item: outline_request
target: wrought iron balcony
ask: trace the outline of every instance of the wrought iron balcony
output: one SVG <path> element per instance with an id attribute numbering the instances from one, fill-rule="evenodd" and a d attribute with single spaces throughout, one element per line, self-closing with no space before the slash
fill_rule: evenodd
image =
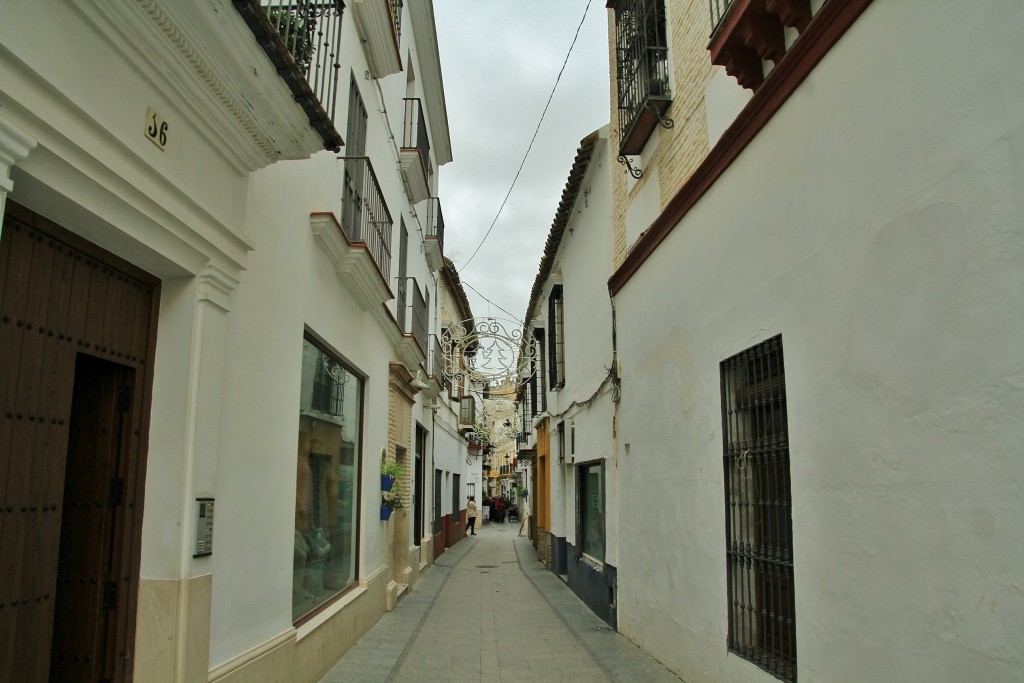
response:
<path id="1" fill-rule="evenodd" d="M 669 66 L 664 2 L 660 0 L 619 0 L 614 3 L 616 27 L 617 107 L 620 136 L 619 155 L 635 155 L 640 154 L 657 125 L 672 127 L 672 120 L 665 115 L 672 101 L 669 85 Z"/>
<path id="2" fill-rule="evenodd" d="M 415 277 L 398 279 L 397 312 L 397 320 L 401 332 L 414 338 L 423 358 L 427 358 L 427 319 L 428 315 L 426 300 Z"/>
<path id="3" fill-rule="evenodd" d="M 310 124 L 322 138 L 326 149 L 339 151 L 343 142 L 333 123 L 334 119 L 340 68 L 339 57 L 343 1 L 336 0 L 233 0 L 233 4 L 308 118 Z"/>
<path id="4" fill-rule="evenodd" d="M 402 68 L 400 49 L 402 0 L 358 0 L 349 4 L 357 27 L 363 41 L 363 45 L 371 75 L 376 79 L 399 72 Z"/>
<path id="5" fill-rule="evenodd" d="M 709 8 L 711 16 L 712 34 L 717 29 L 734 0 L 709 0 Z"/>
<path id="6" fill-rule="evenodd" d="M 444 238 L 444 223 L 439 197 L 431 197 L 428 203 L 427 220 L 428 224 L 425 238 L 425 254 L 430 269 L 434 272 L 440 271 L 444 264 L 443 254 Z"/>
<path id="7" fill-rule="evenodd" d="M 411 202 L 415 204 L 425 200 L 430 196 L 429 177 L 431 171 L 430 146 L 426 124 L 420 99 L 416 98 L 404 98 L 405 108 L 402 145 L 400 151 L 401 171 L 408 190 Z"/>
<path id="8" fill-rule="evenodd" d="M 341 214 L 341 224 L 347 238 L 354 243 L 365 243 L 385 282 L 390 281 L 391 240 L 393 221 L 385 201 L 371 163 L 368 157 L 340 157 L 344 164 L 344 175 Z"/>
<path id="9" fill-rule="evenodd" d="M 439 337 L 431 333 L 429 336 L 428 374 L 440 383 L 446 386 L 450 386 L 450 382 L 445 375 L 444 348 Z"/>

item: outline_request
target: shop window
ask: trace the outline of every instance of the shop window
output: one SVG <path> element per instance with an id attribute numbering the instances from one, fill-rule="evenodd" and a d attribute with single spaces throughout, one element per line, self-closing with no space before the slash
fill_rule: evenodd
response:
<path id="1" fill-rule="evenodd" d="M 577 475 L 578 549 L 583 555 L 602 564 L 605 556 L 605 515 L 604 492 L 604 463 L 582 465 L 577 468 Z"/>
<path id="2" fill-rule="evenodd" d="M 292 615 L 294 621 L 317 609 L 329 598 L 355 585 L 357 581 L 358 486 L 360 463 L 360 434 L 363 381 L 337 358 L 307 337 L 303 345 L 295 516 Z"/>

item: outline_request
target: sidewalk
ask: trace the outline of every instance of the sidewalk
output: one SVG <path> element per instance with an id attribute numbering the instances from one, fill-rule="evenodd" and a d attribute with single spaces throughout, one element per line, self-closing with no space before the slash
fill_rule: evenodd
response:
<path id="1" fill-rule="evenodd" d="M 681 683 L 679 679 L 597 618 L 558 578 L 543 567 L 526 537 L 517 537 L 518 524 L 491 523 L 447 551 L 414 586 L 411 594 L 381 620 L 322 678 L 321 683 L 519 682 L 560 683 L 565 681 Z"/>

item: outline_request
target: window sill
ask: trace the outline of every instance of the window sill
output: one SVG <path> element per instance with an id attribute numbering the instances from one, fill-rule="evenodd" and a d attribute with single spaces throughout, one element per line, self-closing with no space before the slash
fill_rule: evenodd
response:
<path id="1" fill-rule="evenodd" d="M 647 95 L 643 104 L 620 142 L 619 155 L 624 156 L 635 156 L 641 154 L 654 131 L 666 119 L 665 114 L 673 102 L 670 96 Z"/>
<path id="2" fill-rule="evenodd" d="M 605 565 L 603 561 L 598 560 L 592 556 L 589 555 L 582 551 L 577 557 L 577 560 L 585 563 L 589 565 L 595 570 L 603 573 Z"/>
<path id="3" fill-rule="evenodd" d="M 303 622 L 296 624 L 296 638 L 299 642 L 312 633 L 357 599 L 366 593 L 368 589 L 364 586 L 357 585 L 347 591 L 340 594 L 332 601 L 323 606 L 320 611 L 312 614 Z"/>

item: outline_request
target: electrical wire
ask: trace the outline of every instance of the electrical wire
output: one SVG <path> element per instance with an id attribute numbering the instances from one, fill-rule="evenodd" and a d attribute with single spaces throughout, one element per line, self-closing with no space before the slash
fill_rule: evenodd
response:
<path id="1" fill-rule="evenodd" d="M 513 322 L 517 322 L 525 327 L 525 323 L 521 319 L 486 297 L 464 279 L 460 278 L 461 284 L 467 286 L 488 303 L 494 306 L 506 314 L 510 316 Z"/>
<path id="2" fill-rule="evenodd" d="M 563 74 L 572 51 L 576 43 L 590 7 L 592 0 L 588 0 L 586 7 L 566 56 L 544 108 L 522 161 L 500 206 L 495 217 L 478 246 L 467 260 L 459 269 L 460 273 L 466 268 L 483 246 L 496 224 L 512 192 L 529 156 L 561 78 Z"/>

